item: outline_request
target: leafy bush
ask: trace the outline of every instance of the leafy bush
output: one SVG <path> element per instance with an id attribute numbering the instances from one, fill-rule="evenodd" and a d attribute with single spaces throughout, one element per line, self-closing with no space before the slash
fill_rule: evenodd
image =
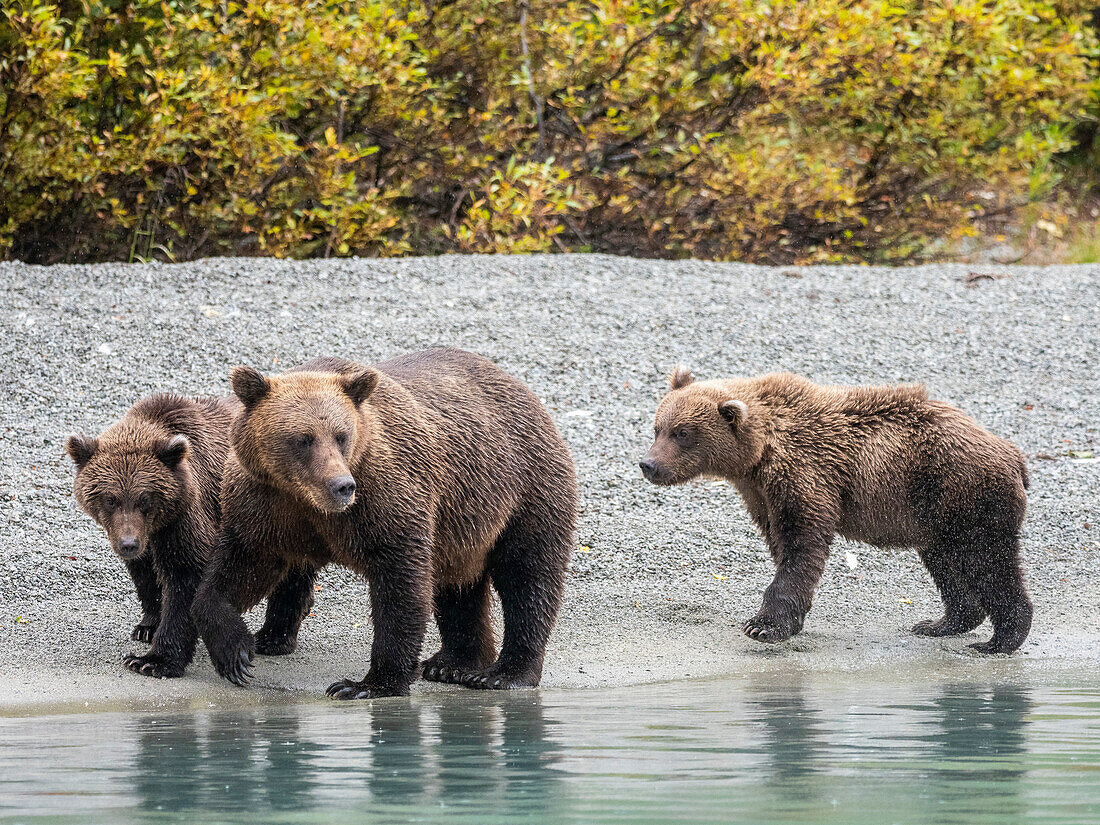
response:
<path id="1" fill-rule="evenodd" d="M 8 0 L 0 32 L 0 255 L 39 261 L 247 254 L 314 256 L 482 251 L 597 250 L 639 255 L 792 260 L 900 260 L 919 256 L 932 238 L 968 232 L 975 217 L 1041 195 L 1056 179 L 1051 157 L 1064 149 L 1089 97 L 1090 4 L 1026 0 L 562 0 L 304 0 Z"/>

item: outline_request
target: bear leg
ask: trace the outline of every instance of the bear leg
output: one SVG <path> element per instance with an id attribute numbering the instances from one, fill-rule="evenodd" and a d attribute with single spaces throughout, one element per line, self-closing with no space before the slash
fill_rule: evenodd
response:
<path id="1" fill-rule="evenodd" d="M 309 566 L 292 568 L 268 598 L 265 622 L 255 636 L 256 652 L 262 655 L 273 656 L 290 654 L 296 649 L 298 631 L 301 623 L 311 610 L 314 602 L 313 587 L 318 569 Z"/>
<path id="2" fill-rule="evenodd" d="M 985 620 L 986 612 L 963 570 L 959 566 L 954 547 L 945 541 L 936 543 L 920 553 L 922 560 L 932 577 L 944 603 L 944 615 L 939 619 L 921 621 L 912 627 L 912 632 L 918 635 L 937 637 L 959 635 L 974 630 Z"/>
<path id="3" fill-rule="evenodd" d="M 160 622 L 161 604 L 161 589 L 150 557 L 146 555 L 135 560 L 125 562 L 134 583 L 137 595 L 142 608 L 142 618 L 133 628 L 130 636 L 131 640 L 150 643 Z"/>
<path id="4" fill-rule="evenodd" d="M 362 680 L 342 679 L 330 685 L 325 692 L 329 697 L 341 700 L 350 700 L 409 695 L 411 684 L 418 675 L 420 652 L 432 607 L 430 563 L 431 549 L 426 539 L 404 538 L 384 547 L 375 548 L 373 569 L 368 572 L 372 621 L 374 630 L 369 671 Z"/>
<path id="5" fill-rule="evenodd" d="M 235 536 L 223 529 L 219 534 L 214 556 L 197 590 L 192 607 L 192 616 L 218 674 L 239 687 L 246 687 L 252 676 L 255 640 L 240 615 L 268 595 L 285 576 L 289 565 L 280 558 L 264 552 L 262 547 L 246 546 Z"/>
<path id="6" fill-rule="evenodd" d="M 126 668 L 142 675 L 158 678 L 175 678 L 183 675 L 186 667 L 192 660 L 198 636 L 191 614 L 191 607 L 201 574 L 200 570 L 189 567 L 169 568 L 162 571 L 164 586 L 162 598 L 162 615 L 148 651 L 145 655 L 129 654 L 122 659 Z"/>
<path id="7" fill-rule="evenodd" d="M 1029 633 L 1033 615 L 1033 609 L 1024 584 L 1018 558 L 1018 542 L 1015 536 L 999 541 L 1000 548 L 987 545 L 973 550 L 969 555 L 969 561 L 976 564 L 975 589 L 984 608 L 988 611 L 994 631 L 993 636 L 986 642 L 969 645 L 980 653 L 1011 653 L 1018 649 Z"/>
<path id="8" fill-rule="evenodd" d="M 799 518 L 771 518 L 771 528 L 768 539 L 773 558 L 778 560 L 775 578 L 765 591 L 760 610 L 742 626 L 743 632 L 753 640 L 769 643 L 784 641 L 802 630 L 805 618 L 812 604 L 813 593 L 823 572 L 833 532 L 825 529 L 809 530 L 802 527 Z"/>
<path id="9" fill-rule="evenodd" d="M 471 688 L 503 690 L 537 686 L 541 679 L 545 649 L 560 608 L 572 542 L 572 518 L 552 515 L 548 518 L 516 518 L 501 537 L 489 555 L 489 570 L 492 582 L 500 597 L 504 619 L 504 633 L 501 651 L 495 663 L 486 669 L 469 675 L 462 683 Z"/>
<path id="10" fill-rule="evenodd" d="M 490 595 L 488 578 L 484 577 L 472 585 L 457 587 L 437 587 L 434 598 L 435 606 L 434 611 L 442 642 L 441 649 L 421 665 L 424 680 L 447 683 L 461 683 L 490 665 L 494 659 L 495 649 L 490 613 Z"/>

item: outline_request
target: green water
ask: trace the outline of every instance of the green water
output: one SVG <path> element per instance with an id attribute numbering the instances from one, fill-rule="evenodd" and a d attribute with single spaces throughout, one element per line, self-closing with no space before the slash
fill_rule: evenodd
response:
<path id="1" fill-rule="evenodd" d="M 372 703 L 316 702 L 239 710 L 94 714 L 0 719 L 0 823 L 322 823 L 444 822 L 473 823 L 863 823 L 1063 823 L 1070 825 L 1100 822 L 1100 687 L 965 683 L 895 686 L 743 680 L 694 682 L 604 691 L 556 691 L 486 694 L 461 691 Z"/>

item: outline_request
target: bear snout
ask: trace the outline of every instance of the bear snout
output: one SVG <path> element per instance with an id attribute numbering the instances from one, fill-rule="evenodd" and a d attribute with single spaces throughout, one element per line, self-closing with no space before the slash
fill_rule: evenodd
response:
<path id="1" fill-rule="evenodd" d="M 653 483 L 661 483 L 663 479 L 664 473 L 656 461 L 652 458 L 648 456 L 640 461 L 639 465 L 644 477 L 649 481 Z"/>
<path id="2" fill-rule="evenodd" d="M 141 543 L 137 537 L 133 536 L 124 536 L 119 539 L 117 549 L 118 555 L 125 560 L 132 560 L 141 555 L 142 550 Z"/>
<path id="3" fill-rule="evenodd" d="M 333 499 L 340 508 L 345 508 L 351 504 L 356 490 L 356 485 L 354 479 L 349 475 L 342 475 L 333 478 L 328 481 L 328 489 Z"/>

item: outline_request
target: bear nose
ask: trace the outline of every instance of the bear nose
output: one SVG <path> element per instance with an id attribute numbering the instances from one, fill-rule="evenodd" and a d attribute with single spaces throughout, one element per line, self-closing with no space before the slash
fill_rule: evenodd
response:
<path id="1" fill-rule="evenodd" d="M 657 471 L 657 467 L 656 463 L 652 458 L 646 457 L 639 464 L 643 474 L 647 479 L 653 477 Z"/>
<path id="2" fill-rule="evenodd" d="M 136 537 L 124 537 L 119 540 L 119 550 L 121 554 L 128 555 L 136 555 L 139 548 L 139 543 Z"/>
<path id="3" fill-rule="evenodd" d="M 344 505 L 350 501 L 354 494 L 356 489 L 356 485 L 353 478 L 349 475 L 335 477 L 328 482 L 329 489 L 333 497 L 339 504 Z"/>

